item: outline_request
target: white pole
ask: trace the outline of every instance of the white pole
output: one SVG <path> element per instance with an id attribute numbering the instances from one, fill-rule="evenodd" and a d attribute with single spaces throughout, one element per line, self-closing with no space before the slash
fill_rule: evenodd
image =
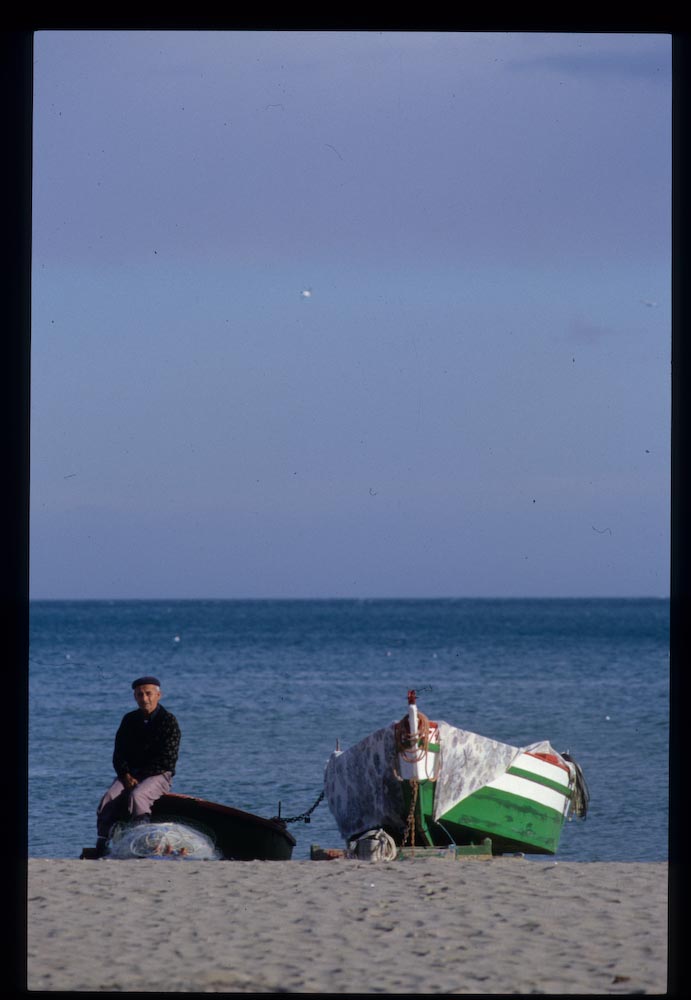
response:
<path id="1" fill-rule="evenodd" d="M 410 731 L 410 747 L 416 746 L 417 742 L 418 728 L 418 712 L 416 704 L 414 703 L 409 705 L 408 716 Z"/>

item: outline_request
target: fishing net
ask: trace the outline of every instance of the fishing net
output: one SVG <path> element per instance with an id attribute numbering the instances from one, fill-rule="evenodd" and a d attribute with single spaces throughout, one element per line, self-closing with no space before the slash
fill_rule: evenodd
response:
<path id="1" fill-rule="evenodd" d="M 122 824 L 116 827 L 108 844 L 108 856 L 117 859 L 146 858 L 181 858 L 195 860 L 209 860 L 220 859 L 221 855 L 209 837 L 197 830 L 178 823 L 156 823 Z"/>
<path id="2" fill-rule="evenodd" d="M 561 755 L 563 759 L 570 763 L 574 770 L 574 786 L 572 796 L 572 815 L 582 819 L 586 818 L 588 809 L 590 796 L 589 789 L 582 770 L 580 766 L 568 752 L 563 752 Z"/>

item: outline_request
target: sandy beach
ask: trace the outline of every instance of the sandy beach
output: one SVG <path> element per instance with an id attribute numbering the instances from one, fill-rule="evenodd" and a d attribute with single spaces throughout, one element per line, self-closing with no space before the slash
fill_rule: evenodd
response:
<path id="1" fill-rule="evenodd" d="M 456 861 L 432 858 L 372 863 L 343 859 L 325 861 L 243 862 L 172 860 L 74 860 L 30 859 L 28 874 L 28 989 L 34 991 L 79 991 L 371 993 L 665 993 L 667 986 L 667 865 L 663 863 L 569 863 L 513 857 Z"/>

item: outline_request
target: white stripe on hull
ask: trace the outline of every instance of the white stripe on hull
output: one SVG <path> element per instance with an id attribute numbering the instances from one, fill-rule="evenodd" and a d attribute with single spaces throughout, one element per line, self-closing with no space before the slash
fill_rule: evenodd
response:
<path id="1" fill-rule="evenodd" d="M 510 767 L 517 767 L 548 779 L 568 787 L 569 781 L 569 773 L 561 767 L 548 762 L 525 753 L 520 753 L 511 763 Z"/>
<path id="2" fill-rule="evenodd" d="M 569 799 L 559 792 L 525 778 L 507 773 L 488 783 L 485 787 L 504 791 L 533 801 L 541 805 L 554 810 L 561 815 L 568 807 Z"/>

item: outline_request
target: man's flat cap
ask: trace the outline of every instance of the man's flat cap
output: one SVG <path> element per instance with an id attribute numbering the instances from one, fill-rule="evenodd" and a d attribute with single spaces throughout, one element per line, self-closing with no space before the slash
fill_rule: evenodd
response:
<path id="1" fill-rule="evenodd" d="M 153 685 L 159 687 L 161 686 L 159 679 L 154 676 L 145 676 L 139 678 L 132 682 L 132 688 L 133 690 L 140 686 L 147 685 Z"/>

